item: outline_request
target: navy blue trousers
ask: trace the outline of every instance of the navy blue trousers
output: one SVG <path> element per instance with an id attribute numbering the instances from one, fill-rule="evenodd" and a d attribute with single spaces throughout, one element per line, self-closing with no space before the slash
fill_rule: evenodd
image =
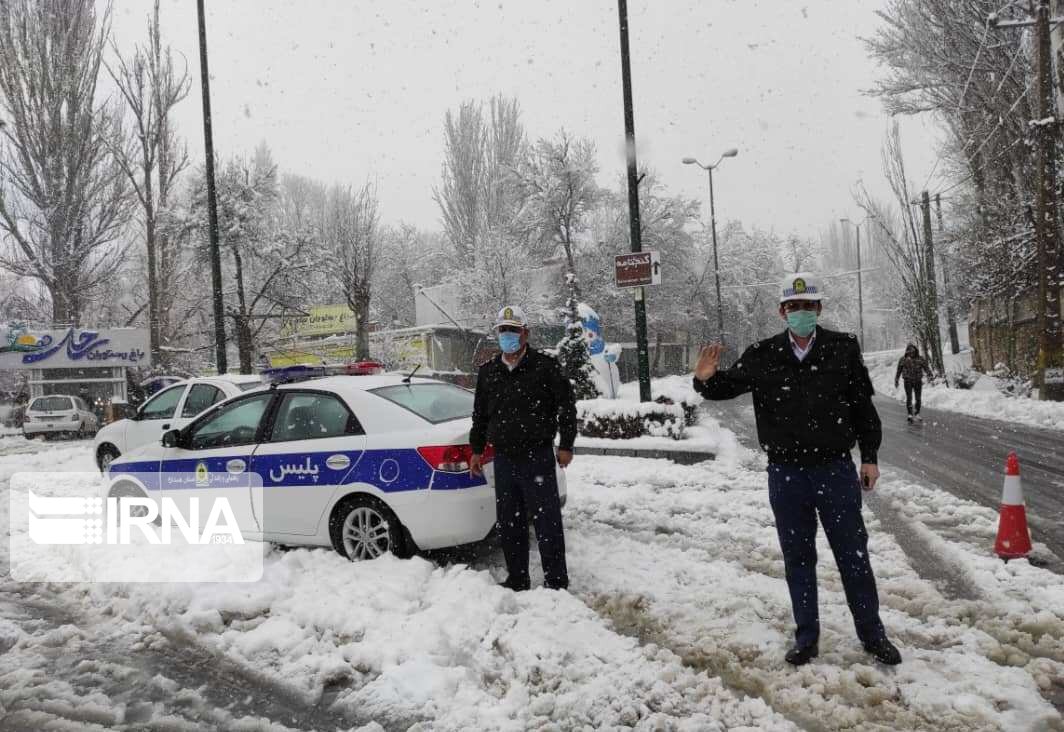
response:
<path id="1" fill-rule="evenodd" d="M 796 627 L 796 642 L 800 647 L 817 642 L 819 637 L 819 618 L 816 570 L 816 540 L 818 515 L 835 558 L 859 639 L 866 644 L 886 636 L 880 617 L 877 589 L 867 550 L 868 537 L 861 513 L 862 491 L 854 464 L 848 458 L 825 465 L 810 467 L 782 464 L 768 464 L 769 495 L 781 548 Z"/>
<path id="2" fill-rule="evenodd" d="M 528 524 L 530 519 L 535 529 L 546 586 L 553 588 L 568 588 L 568 579 L 560 501 L 555 470 L 556 460 L 553 447 L 548 445 L 521 455 L 495 454 L 494 467 L 497 523 L 509 577 L 512 583 L 527 586 L 529 582 L 529 547 Z"/>

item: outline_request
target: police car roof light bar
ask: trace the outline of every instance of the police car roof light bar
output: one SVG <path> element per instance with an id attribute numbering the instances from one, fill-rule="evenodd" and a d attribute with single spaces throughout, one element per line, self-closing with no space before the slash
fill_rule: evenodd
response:
<path id="1" fill-rule="evenodd" d="M 314 367 L 306 365 L 296 365 L 292 366 L 267 368 L 261 371 L 261 376 L 264 381 L 273 385 L 296 382 L 326 376 L 328 370 L 324 367 Z"/>

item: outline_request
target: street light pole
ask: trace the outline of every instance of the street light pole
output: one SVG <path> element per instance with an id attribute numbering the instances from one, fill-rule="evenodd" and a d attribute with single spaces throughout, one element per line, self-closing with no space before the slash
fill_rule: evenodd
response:
<path id="1" fill-rule="evenodd" d="M 861 261 L 860 232 L 861 225 L 852 221 L 847 218 L 842 218 L 840 222 L 852 224 L 856 230 L 857 279 L 858 286 L 859 326 L 859 341 L 862 351 L 864 350 L 863 304 L 862 270 Z"/>
<path id="2" fill-rule="evenodd" d="M 713 252 L 714 273 L 717 309 L 718 331 L 718 337 L 721 344 L 725 342 L 723 315 L 719 270 L 717 231 L 716 227 L 714 194 L 713 177 L 713 168 L 716 166 L 710 166 L 707 171 L 709 182 L 711 213 L 711 225 Z"/>
<path id="3" fill-rule="evenodd" d="M 711 216 L 711 229 L 713 252 L 713 261 L 716 301 L 717 305 L 718 339 L 722 345 L 725 341 L 722 302 L 719 269 L 718 247 L 715 212 L 715 202 L 713 178 L 713 172 L 725 157 L 735 157 L 738 153 L 737 149 L 733 148 L 725 151 L 713 165 L 703 165 L 694 158 L 688 157 L 682 159 L 683 164 L 695 164 L 707 172 L 709 184 Z"/>

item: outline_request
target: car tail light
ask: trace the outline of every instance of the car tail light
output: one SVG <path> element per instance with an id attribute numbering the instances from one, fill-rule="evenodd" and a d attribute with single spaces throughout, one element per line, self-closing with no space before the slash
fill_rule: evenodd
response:
<path id="1" fill-rule="evenodd" d="M 469 471 L 469 464 L 473 453 L 471 445 L 467 444 L 459 445 L 425 446 L 417 448 L 418 452 L 433 470 L 451 473 L 460 473 Z M 494 454 L 491 446 L 487 446 L 483 454 L 483 463 L 490 462 L 493 458 Z"/>

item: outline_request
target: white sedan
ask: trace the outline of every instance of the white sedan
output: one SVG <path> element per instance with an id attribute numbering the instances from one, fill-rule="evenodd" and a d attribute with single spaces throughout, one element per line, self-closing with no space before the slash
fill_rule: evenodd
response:
<path id="1" fill-rule="evenodd" d="M 472 392 L 445 382 L 385 373 L 377 376 L 334 376 L 281 385 L 235 397 L 211 408 L 180 431 L 168 431 L 160 444 L 153 444 L 113 460 L 109 467 L 108 496 L 168 497 L 180 505 L 197 496 L 199 505 L 221 495 L 227 498 L 243 537 L 292 545 L 329 546 L 352 560 L 374 558 L 387 551 L 400 555 L 475 542 L 487 537 L 496 522 L 491 455 L 488 451 L 483 478 L 469 475 Z M 565 473 L 556 468 L 560 497 L 565 500 Z"/>
<path id="2" fill-rule="evenodd" d="M 249 390 L 264 386 L 262 379 L 256 375 L 227 374 L 218 376 L 199 377 L 176 383 L 161 390 L 140 406 L 131 418 L 118 420 L 105 426 L 96 433 L 94 444 L 94 455 L 97 466 L 103 472 L 113 459 L 147 444 L 157 443 L 163 434 L 172 429 L 180 429 L 208 407 Z"/>
<path id="3" fill-rule="evenodd" d="M 68 434 L 80 436 L 87 436 L 96 432 L 98 424 L 97 418 L 82 397 L 66 395 L 49 395 L 35 398 L 26 408 L 22 427 L 23 435 L 28 438 L 58 434 Z"/>

